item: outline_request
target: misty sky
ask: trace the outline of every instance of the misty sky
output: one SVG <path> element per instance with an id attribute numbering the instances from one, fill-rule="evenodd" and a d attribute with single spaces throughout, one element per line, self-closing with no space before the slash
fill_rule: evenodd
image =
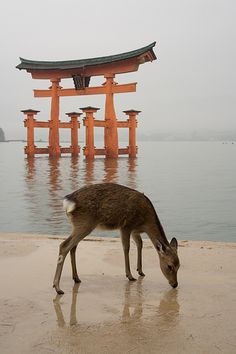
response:
<path id="1" fill-rule="evenodd" d="M 88 58 L 121 53 L 142 47 L 156 40 L 155 52 L 158 60 L 140 66 L 138 72 L 115 77 L 118 83 L 138 82 L 137 93 L 120 94 L 115 96 L 116 112 L 119 119 L 125 117 L 121 111 L 131 108 L 142 110 L 139 120 L 139 130 L 144 133 L 173 131 L 236 130 L 236 76 L 235 72 L 236 54 L 235 22 L 236 16 L 236 0 L 147 0 L 143 1 L 125 0 L 116 1 L 100 0 L 66 0 L 46 0 L 36 1 L 28 0 L 1 2 L 0 9 L 1 62 L 1 90 L 0 123 L 8 139 L 26 137 L 23 125 L 23 116 L 20 110 L 30 108 L 40 110 L 39 119 L 48 120 L 50 112 L 50 98 L 33 98 L 33 88 L 48 88 L 50 82 L 42 80 L 32 80 L 31 75 L 25 71 L 20 71 L 14 68 L 19 62 L 19 57 L 37 60 L 60 60 Z M 104 111 L 104 95 L 83 97 L 62 98 L 60 120 L 66 120 L 64 112 L 73 111 L 88 104 L 102 107 L 96 118 L 101 119 Z M 72 78 L 60 82 L 63 87 L 73 87 Z M 91 85 L 96 85 L 105 81 L 102 77 L 91 79 Z M 41 131 L 37 137 L 43 136 Z"/>

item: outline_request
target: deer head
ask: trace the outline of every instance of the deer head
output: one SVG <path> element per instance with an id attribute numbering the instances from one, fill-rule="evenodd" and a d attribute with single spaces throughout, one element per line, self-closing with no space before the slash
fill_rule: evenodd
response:
<path id="1" fill-rule="evenodd" d="M 169 246 L 159 241 L 157 241 L 156 247 L 157 249 L 160 261 L 160 267 L 162 271 L 162 272 L 167 279 L 170 285 L 174 288 L 178 287 L 177 274 L 180 264 L 179 259 L 177 253 L 178 243 L 176 239 L 177 238 L 172 238 L 171 242 L 170 242 Z"/>

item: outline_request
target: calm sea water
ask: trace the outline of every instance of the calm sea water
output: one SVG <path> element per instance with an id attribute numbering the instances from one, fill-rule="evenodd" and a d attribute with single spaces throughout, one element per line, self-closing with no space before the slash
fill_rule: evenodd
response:
<path id="1" fill-rule="evenodd" d="M 0 143 L 0 232 L 21 232 L 60 235 L 70 233 L 70 226 L 62 209 L 62 202 L 63 196 L 86 184 L 101 182 L 117 182 L 144 192 L 152 201 L 167 234 L 168 238 L 174 236 L 179 239 L 229 241 L 236 242 L 236 144 L 223 144 L 219 142 L 146 142 L 139 144 L 139 154 L 137 159 L 122 157 L 116 160 L 108 160 L 101 158 L 97 158 L 93 161 L 85 161 L 83 157 L 73 158 L 66 156 L 56 159 L 51 159 L 45 156 L 40 156 L 33 159 L 26 159 L 23 153 L 23 143 Z M 95 232 L 98 235 L 110 236 L 118 233 Z"/>

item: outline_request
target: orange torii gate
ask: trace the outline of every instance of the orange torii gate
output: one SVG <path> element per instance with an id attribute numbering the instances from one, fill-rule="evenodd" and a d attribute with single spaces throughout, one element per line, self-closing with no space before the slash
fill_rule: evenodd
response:
<path id="1" fill-rule="evenodd" d="M 157 59 L 153 50 L 155 42 L 147 46 L 133 51 L 115 55 L 95 58 L 65 61 L 36 61 L 20 58 L 21 63 L 16 67 L 21 70 L 25 70 L 30 73 L 33 79 L 39 79 L 50 80 L 51 86 L 46 90 L 34 90 L 34 97 L 51 97 L 51 113 L 49 121 L 38 121 L 33 117 L 39 112 L 31 109 L 21 111 L 26 115 L 25 124 L 27 128 L 27 145 L 24 152 L 29 156 L 47 153 L 51 156 L 59 156 L 63 153 L 70 153 L 76 156 L 80 151 L 78 144 L 78 129 L 80 126 L 78 119 L 81 113 L 76 112 L 66 113 L 72 120 L 69 122 L 61 122 L 59 117 L 60 111 L 60 97 L 71 96 L 78 96 L 103 94 L 106 96 L 105 105 L 105 115 L 104 120 L 94 120 L 94 113 L 99 109 L 91 106 L 82 108 L 82 110 L 85 114 L 84 124 L 86 128 L 86 145 L 84 149 L 84 153 L 87 158 L 92 158 L 96 155 L 104 155 L 107 157 L 117 158 L 119 154 L 128 154 L 132 157 L 136 156 L 137 151 L 136 142 L 136 127 L 137 125 L 136 116 L 141 111 L 131 110 L 124 111 L 129 117 L 127 121 L 117 121 L 114 104 L 114 94 L 118 93 L 135 92 L 137 83 L 117 84 L 114 80 L 116 74 L 120 74 L 137 71 L 139 67 L 139 65 Z M 37 148 L 34 144 L 34 128 L 49 128 L 49 146 L 46 148 Z M 96 149 L 94 146 L 94 135 L 93 131 L 94 127 L 104 127 L 104 149 Z M 60 146 L 59 128 L 67 128 L 71 129 L 71 147 L 66 148 Z M 121 149 L 118 145 L 118 128 L 129 128 L 129 147 Z M 90 80 L 92 76 L 102 76 L 106 79 L 102 86 L 94 87 L 89 87 Z M 74 88 L 62 88 L 60 85 L 61 79 L 73 78 L 74 84 Z"/>

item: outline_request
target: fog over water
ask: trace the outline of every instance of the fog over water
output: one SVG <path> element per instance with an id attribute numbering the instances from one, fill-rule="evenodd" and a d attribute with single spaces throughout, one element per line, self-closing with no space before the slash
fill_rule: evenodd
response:
<path id="1" fill-rule="evenodd" d="M 123 157 L 116 159 L 97 158 L 93 161 L 87 161 L 82 158 L 73 158 L 66 156 L 56 159 L 51 159 L 45 156 L 29 159 L 23 157 L 23 143 L 0 143 L 0 177 L 1 183 L 0 214 L 0 232 L 22 232 L 61 235 L 70 233 L 71 228 L 62 207 L 62 200 L 65 195 L 86 184 L 101 182 L 113 182 L 120 183 L 145 193 L 152 201 L 167 234 L 168 238 L 175 236 L 179 239 L 210 240 L 236 242 L 236 223 L 235 216 L 236 194 L 236 167 L 235 162 L 236 144 L 223 144 L 219 142 L 144 142 L 139 144 L 139 156 L 136 160 Z M 93 235 L 104 236 L 117 236 L 118 232 L 108 232 L 94 231 Z"/>
<path id="2" fill-rule="evenodd" d="M 236 132 L 236 78 L 235 69 L 236 45 L 235 30 L 236 4 L 235 0 L 149 0 L 143 1 L 129 0 L 116 2 L 105 0 L 69 1 L 55 0 L 35 2 L 29 0 L 1 2 L 0 9 L 1 68 L 1 84 L 0 126 L 4 129 L 7 139 L 25 138 L 21 109 L 33 108 L 41 111 L 38 117 L 42 120 L 49 120 L 50 103 L 48 98 L 34 98 L 32 90 L 36 88 L 48 88 L 49 82 L 32 79 L 29 73 L 15 69 L 20 57 L 36 60 L 63 60 L 96 57 L 121 53 L 142 47 L 156 40 L 157 44 L 154 49 L 158 60 L 140 66 L 138 72 L 130 74 L 117 76 L 116 81 L 120 83 L 138 82 L 136 93 L 115 95 L 117 117 L 125 119 L 122 110 L 133 108 L 143 111 L 139 119 L 139 132 L 146 135 L 163 132 L 172 134 L 186 132 L 196 133 L 210 131 Z M 77 110 L 86 105 L 93 105 L 102 108 L 97 115 L 98 120 L 104 117 L 104 97 L 99 95 L 86 97 L 61 98 L 61 119 L 66 120 L 65 112 Z M 37 129 L 37 138 L 47 138 L 47 133 L 45 129 Z M 91 79 L 91 85 L 99 85 L 105 80 L 101 77 Z M 61 82 L 63 87 L 73 87 L 72 78 Z M 67 137 L 67 133 L 62 132 L 63 136 Z"/>

